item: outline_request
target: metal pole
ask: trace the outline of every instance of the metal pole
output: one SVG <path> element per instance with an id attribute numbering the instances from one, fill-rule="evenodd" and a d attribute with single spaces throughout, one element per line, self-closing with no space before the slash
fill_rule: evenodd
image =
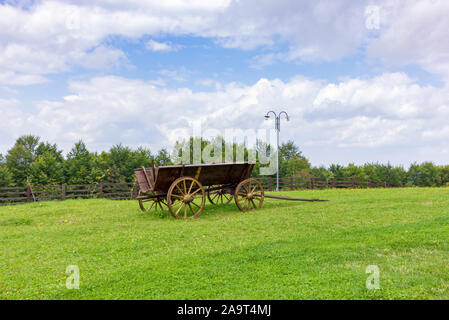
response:
<path id="1" fill-rule="evenodd" d="M 279 191 L 279 145 L 280 125 L 280 118 L 283 113 L 284 113 L 287 119 L 288 122 L 289 120 L 288 114 L 284 111 L 281 111 L 278 116 L 274 111 L 269 111 L 265 116 L 266 119 L 269 119 L 269 114 L 272 112 L 275 118 L 275 128 L 277 136 L 277 148 L 276 153 L 277 151 L 276 172 L 276 191 Z"/>
<path id="2" fill-rule="evenodd" d="M 279 191 L 279 137 L 280 131 L 279 124 L 280 120 L 279 117 L 276 117 L 276 123 L 277 141 L 277 180 L 276 191 Z"/>

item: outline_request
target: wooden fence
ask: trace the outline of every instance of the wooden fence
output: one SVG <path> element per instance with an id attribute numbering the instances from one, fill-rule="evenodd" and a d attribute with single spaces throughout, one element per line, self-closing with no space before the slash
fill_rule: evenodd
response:
<path id="1" fill-rule="evenodd" d="M 54 185 L 50 186 L 0 187 L 0 205 L 8 205 L 25 203 L 37 201 L 58 200 L 89 198 L 102 198 L 114 200 L 130 200 L 135 198 L 138 193 L 138 187 L 133 183 L 102 183 L 104 184 Z M 280 178 L 279 189 L 284 190 L 319 189 L 334 188 L 357 188 L 388 187 L 386 182 L 351 177 L 343 178 L 295 178 L 291 177 L 289 178 Z M 261 183 L 265 190 L 276 190 L 276 178 L 270 177 L 257 178 Z"/>
<path id="2" fill-rule="evenodd" d="M 133 183 L 102 183 L 104 184 L 68 185 L 14 187 L 0 187 L 0 205 L 17 204 L 37 201 L 74 199 L 85 198 L 102 198 L 114 200 L 129 200 L 135 198 L 137 195 L 137 189 Z"/>
<path id="3" fill-rule="evenodd" d="M 342 188 L 371 188 L 388 187 L 386 182 L 368 179 L 363 179 L 355 177 L 346 177 L 324 178 L 309 177 L 305 178 L 299 178 L 288 177 L 284 178 L 279 178 L 279 190 L 290 190 L 313 189 Z M 258 178 L 265 190 L 276 190 L 276 178 L 270 177 L 265 177 L 261 178 Z"/>

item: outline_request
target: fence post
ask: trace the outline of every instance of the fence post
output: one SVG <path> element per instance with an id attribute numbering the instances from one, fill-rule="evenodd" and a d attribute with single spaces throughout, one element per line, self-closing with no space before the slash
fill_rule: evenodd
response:
<path id="1" fill-rule="evenodd" d="M 314 178 L 315 177 L 311 177 L 310 180 L 311 188 L 313 191 L 315 183 Z"/>
<path id="2" fill-rule="evenodd" d="M 103 183 L 100 183 L 99 186 L 99 198 L 103 198 Z"/>
<path id="3" fill-rule="evenodd" d="M 268 190 L 272 190 L 272 177 L 268 177 L 269 181 L 268 182 Z"/>
<path id="4" fill-rule="evenodd" d="M 354 177 L 351 177 L 351 187 L 354 188 L 355 188 L 355 184 Z"/>
<path id="5" fill-rule="evenodd" d="M 335 177 L 332 177 L 332 188 L 335 188 Z"/>
<path id="6" fill-rule="evenodd" d="M 66 186 L 64 183 L 61 187 L 61 200 L 65 200 L 66 198 Z"/>
<path id="7" fill-rule="evenodd" d="M 385 180 L 384 182 L 384 188 L 388 187 L 387 186 L 387 182 Z"/>
<path id="8" fill-rule="evenodd" d="M 27 202 L 31 202 L 31 189 L 30 185 L 27 185 L 26 190 L 27 198 Z"/>
<path id="9" fill-rule="evenodd" d="M 293 179 L 293 177 L 290 177 L 290 190 L 294 190 Z"/>

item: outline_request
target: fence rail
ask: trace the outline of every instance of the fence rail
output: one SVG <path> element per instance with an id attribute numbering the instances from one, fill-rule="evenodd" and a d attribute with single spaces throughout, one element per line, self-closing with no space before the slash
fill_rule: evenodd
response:
<path id="1" fill-rule="evenodd" d="M 100 184 L 89 184 L 38 186 L 34 186 L 0 187 L 0 206 L 7 205 L 21 204 L 30 202 L 46 200 L 85 199 L 90 198 L 102 198 L 114 200 L 130 200 L 135 198 L 138 193 L 138 186 L 133 183 L 102 183 Z M 286 190 L 316 189 L 339 188 L 368 188 L 387 187 L 387 182 L 352 177 L 342 178 L 318 178 L 314 177 L 306 178 L 301 178 L 287 177 L 279 179 L 279 190 Z M 270 191 L 276 190 L 276 178 L 270 177 L 256 178 L 262 184 L 264 189 Z"/>

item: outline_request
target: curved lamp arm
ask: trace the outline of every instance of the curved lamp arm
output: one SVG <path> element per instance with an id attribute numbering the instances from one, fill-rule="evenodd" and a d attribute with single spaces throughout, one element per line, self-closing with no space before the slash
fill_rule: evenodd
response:
<path id="1" fill-rule="evenodd" d="M 270 117 L 270 115 L 268 114 L 273 113 L 274 117 L 277 118 L 277 116 L 275 112 L 273 111 L 268 111 L 266 115 L 265 116 L 265 117 L 267 121 Z"/>
<path id="2" fill-rule="evenodd" d="M 284 115 L 285 113 L 286 120 L 289 121 L 290 120 L 288 114 L 284 111 L 283 111 L 279 113 L 279 119 L 283 113 Z"/>

